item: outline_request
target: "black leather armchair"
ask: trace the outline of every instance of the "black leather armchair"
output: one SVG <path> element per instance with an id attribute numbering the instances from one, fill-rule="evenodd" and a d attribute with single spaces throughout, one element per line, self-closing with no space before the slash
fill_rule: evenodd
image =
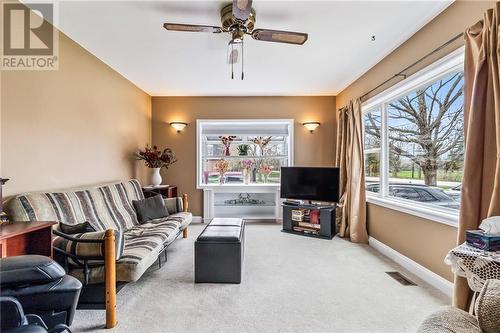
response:
<path id="1" fill-rule="evenodd" d="M 0 328 L 1 332 L 10 333 L 20 332 L 41 333 L 46 333 L 47 331 L 46 327 L 41 318 L 35 315 L 25 315 L 21 305 L 15 298 L 9 297 L 0 297 L 0 303 L 1 317 Z"/>
<path id="2" fill-rule="evenodd" d="M 0 259 L 0 292 L 2 297 L 13 297 L 19 302 L 26 313 L 39 316 L 44 324 L 51 330 L 61 325 L 70 326 L 73 320 L 74 315 L 82 284 L 75 278 L 66 274 L 65 270 L 51 258 L 37 255 L 24 255 L 20 256 L 9 257 Z M 2 319 L 4 318 L 2 308 Z"/>

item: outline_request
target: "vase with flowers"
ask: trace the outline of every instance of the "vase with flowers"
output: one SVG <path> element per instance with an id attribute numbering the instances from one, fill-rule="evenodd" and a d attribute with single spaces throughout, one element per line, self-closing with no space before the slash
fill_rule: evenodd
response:
<path id="1" fill-rule="evenodd" d="M 226 156 L 230 156 L 230 146 L 236 137 L 237 136 L 219 136 L 219 138 L 224 146 L 224 155 Z"/>
<path id="2" fill-rule="evenodd" d="M 272 138 L 272 136 L 265 137 L 259 136 L 251 140 L 252 142 L 260 148 L 260 155 L 263 156 L 265 155 L 266 147 L 270 142 Z"/>
<path id="3" fill-rule="evenodd" d="M 264 183 L 267 183 L 269 174 L 272 172 L 272 167 L 268 165 L 263 163 L 260 167 L 259 169 L 259 173 L 264 176 Z"/>
<path id="4" fill-rule="evenodd" d="M 151 147 L 147 144 L 144 150 L 140 150 L 136 152 L 135 156 L 137 160 L 142 160 L 147 167 L 153 170 L 151 178 L 151 184 L 156 187 L 162 183 L 162 178 L 159 171 L 163 168 L 168 169 L 173 163 L 177 162 L 174 152 L 170 148 L 166 148 L 162 150 L 155 146 Z"/>
<path id="5" fill-rule="evenodd" d="M 243 176 L 243 177 L 245 185 L 247 185 L 250 183 L 252 175 L 252 170 L 254 169 L 255 165 L 255 163 L 251 160 L 244 160 L 243 162 L 242 160 Z"/>
<path id="6" fill-rule="evenodd" d="M 227 171 L 229 171 L 229 163 L 228 161 L 223 159 L 220 159 L 216 161 L 214 168 L 219 174 L 220 179 L 219 180 L 219 181 L 221 185 L 224 184 L 224 176 Z"/>

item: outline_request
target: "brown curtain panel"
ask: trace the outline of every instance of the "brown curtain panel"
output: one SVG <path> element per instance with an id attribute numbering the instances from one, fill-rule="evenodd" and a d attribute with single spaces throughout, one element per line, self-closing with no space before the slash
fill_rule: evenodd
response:
<path id="1" fill-rule="evenodd" d="M 484 218 L 492 216 L 500 215 L 500 75 L 499 71 L 500 61 L 500 34 L 499 30 L 500 18 L 500 2 L 497 2 L 495 8 L 487 11 L 482 20 L 465 31 L 464 102 L 465 140 L 466 144 L 463 180 L 458 235 L 458 244 L 464 243 L 466 230 L 477 229 Z M 466 309 L 470 300 L 470 292 L 465 278 L 455 277 L 455 285 L 453 303 L 456 307 Z"/>
<path id="2" fill-rule="evenodd" d="M 363 143 L 362 123 L 363 119 L 361 108 L 361 101 L 357 99 L 350 102 L 348 106 L 340 110 L 338 126 L 338 132 L 336 156 L 336 164 L 340 169 L 340 193 L 341 197 L 337 211 L 337 218 L 340 237 L 349 237 L 352 242 L 361 243 L 368 243 L 368 235 L 366 225 L 366 207 L 365 184 Z"/>

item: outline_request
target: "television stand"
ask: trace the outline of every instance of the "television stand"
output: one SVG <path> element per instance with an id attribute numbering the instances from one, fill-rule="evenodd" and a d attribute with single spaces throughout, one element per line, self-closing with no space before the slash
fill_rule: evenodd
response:
<path id="1" fill-rule="evenodd" d="M 282 204 L 283 214 L 283 227 L 282 232 L 318 238 L 331 239 L 337 234 L 336 228 L 335 213 L 336 205 L 319 205 L 309 204 L 289 203 L 285 202 Z"/>

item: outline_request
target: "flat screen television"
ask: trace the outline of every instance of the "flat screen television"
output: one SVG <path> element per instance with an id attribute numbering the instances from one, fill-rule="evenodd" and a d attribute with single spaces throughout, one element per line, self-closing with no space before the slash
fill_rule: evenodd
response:
<path id="1" fill-rule="evenodd" d="M 334 202 L 338 202 L 339 198 L 339 168 L 329 167 L 281 167 L 281 198 L 303 200 Z"/>

